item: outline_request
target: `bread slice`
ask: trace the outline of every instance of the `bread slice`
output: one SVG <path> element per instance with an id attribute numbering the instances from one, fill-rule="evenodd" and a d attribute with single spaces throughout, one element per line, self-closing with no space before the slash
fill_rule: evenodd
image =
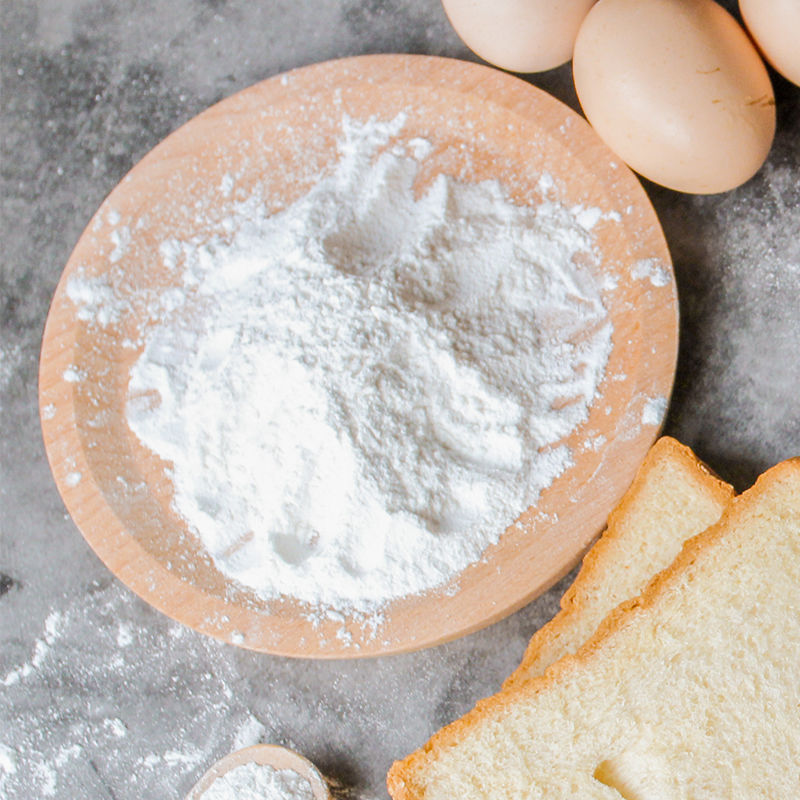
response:
<path id="1" fill-rule="evenodd" d="M 480 703 L 472 712 L 439 733 L 422 749 L 392 767 L 387 783 L 394 800 L 485 800 L 602 798 L 634 800 L 792 798 L 800 796 L 800 458 L 781 463 L 760 477 L 755 486 L 731 502 L 718 523 L 688 542 L 672 565 L 654 578 L 642 595 L 613 611 L 586 645 L 552 666 L 544 675 Z"/>
<path id="2" fill-rule="evenodd" d="M 544 672 L 547 667 L 567 654 L 576 652 L 597 628 L 605 616 L 620 603 L 640 594 L 649 580 L 673 561 L 685 541 L 718 521 L 724 509 L 733 497 L 733 488 L 712 475 L 691 450 L 670 437 L 662 437 L 651 448 L 628 491 L 609 518 L 607 530 L 586 555 L 580 572 L 561 600 L 561 611 L 534 635 L 519 666 L 504 683 L 503 688 L 510 689 Z"/>

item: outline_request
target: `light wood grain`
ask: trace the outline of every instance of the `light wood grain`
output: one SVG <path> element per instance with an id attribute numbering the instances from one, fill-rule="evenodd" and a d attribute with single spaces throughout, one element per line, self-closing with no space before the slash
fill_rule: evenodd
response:
<path id="1" fill-rule="evenodd" d="M 250 763 L 270 766 L 277 770 L 292 770 L 308 781 L 315 800 L 330 800 L 330 792 L 326 782 L 317 769 L 308 759 L 289 749 L 281 746 L 261 744 L 245 748 L 234 752 L 217 761 L 201 778 L 187 795 L 186 800 L 201 800 L 203 793 L 207 791 L 216 780 L 234 768 Z"/>
<path id="2" fill-rule="evenodd" d="M 641 425 L 646 399 L 670 395 L 677 354 L 677 304 L 674 281 L 659 286 L 631 275 L 635 262 L 654 258 L 671 272 L 667 248 L 653 209 L 634 175 L 604 146 L 585 121 L 558 101 L 520 80 L 487 67 L 434 57 L 388 55 L 359 57 L 315 65 L 267 80 L 214 106 L 171 135 L 143 159 L 108 197 L 78 242 L 58 285 L 45 329 L 40 370 L 40 405 L 45 445 L 58 488 L 73 519 L 97 554 L 124 583 L 164 613 L 202 632 L 260 651 L 304 657 L 350 657 L 404 651 L 430 645 L 473 631 L 518 609 L 567 572 L 598 533 L 658 432 L 658 425 Z M 71 275 L 97 276 L 109 272 L 114 249 L 107 217 L 112 209 L 132 234 L 131 244 L 117 263 L 132 291 L 162 292 L 176 280 L 163 266 L 157 247 L 164 239 L 211 232 L 231 202 L 259 190 L 276 210 L 300 197 L 336 158 L 335 144 L 344 112 L 357 119 L 391 119 L 402 110 L 408 115 L 401 138 L 425 137 L 435 146 L 419 188 L 442 171 L 468 181 L 500 178 L 515 203 L 541 202 L 540 175 L 550 173 L 562 203 L 597 207 L 619 218 L 603 218 L 592 230 L 606 270 L 614 271 L 618 287 L 604 296 L 614 326 L 613 351 L 589 420 L 566 441 L 574 455 L 574 463 L 485 555 L 443 590 L 401 599 L 388 607 L 384 624 L 376 631 L 355 619 L 340 622 L 309 620 L 308 609 L 289 598 L 269 603 L 225 579 L 171 507 L 172 489 L 165 463 L 141 445 L 125 423 L 128 374 L 140 351 L 124 344 L 147 324 L 136 309 L 105 329 L 81 320 L 65 289 Z M 236 190 L 226 199 L 218 189 L 225 175 L 236 175 Z M 589 436 L 603 436 L 601 448 L 585 447 Z M 63 376 L 70 367 L 84 378 L 72 383 Z"/>

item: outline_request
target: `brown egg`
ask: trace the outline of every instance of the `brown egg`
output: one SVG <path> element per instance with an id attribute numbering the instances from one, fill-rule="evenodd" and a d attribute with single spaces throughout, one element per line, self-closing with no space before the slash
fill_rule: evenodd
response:
<path id="1" fill-rule="evenodd" d="M 739 5 L 741 13 L 746 25 L 765 57 L 774 68 L 789 80 L 800 86 L 800 0 L 740 0 Z"/>
<path id="2" fill-rule="evenodd" d="M 586 117 L 609 146 L 636 171 L 651 180 L 675 190 L 692 193 L 713 193 L 729 190 L 748 180 L 765 161 L 775 133 L 774 95 L 767 71 L 748 35 L 727 11 L 711 0 L 600 0 L 587 15 L 576 39 L 573 66 L 576 89 Z"/>
<path id="3" fill-rule="evenodd" d="M 547 70 L 565 63 L 571 58 L 576 35 L 582 21 L 595 0 L 443 0 L 443 5 L 452 25 L 465 44 L 479 56 L 494 65 L 511 71 L 527 73 Z"/>

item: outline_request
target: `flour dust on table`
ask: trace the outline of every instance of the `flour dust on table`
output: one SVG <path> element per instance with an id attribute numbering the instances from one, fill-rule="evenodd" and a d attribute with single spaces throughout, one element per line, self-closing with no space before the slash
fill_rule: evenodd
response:
<path id="1" fill-rule="evenodd" d="M 0 692 L 9 705 L 0 734 L 0 798 L 178 797 L 177 786 L 187 790 L 217 758 L 226 753 L 273 739 L 292 743 L 280 723 L 286 697 L 275 689 L 277 679 L 271 669 L 259 668 L 259 687 L 263 702 L 242 699 L 242 673 L 229 648 L 144 609 L 120 583 L 107 581 L 90 583 L 84 591 L 59 599 L 58 608 L 48 611 L 35 640 L 24 651 L 12 646 L 3 654 L 12 658 L 0 673 Z M 47 717 L 41 720 L 25 698 L 48 696 L 51 706 Z M 91 700 L 75 686 L 99 686 L 104 680 L 109 687 L 107 695 Z M 142 697 L 155 698 L 147 714 L 138 716 Z M 203 671 L 187 678 L 198 664 L 204 665 Z"/>
<path id="2" fill-rule="evenodd" d="M 516 205 L 497 181 L 466 183 L 444 174 L 424 183 L 419 176 L 434 147 L 422 138 L 402 142 L 403 114 L 390 121 L 344 119 L 337 160 L 306 194 L 272 215 L 259 195 L 230 203 L 222 234 L 164 241 L 159 249 L 164 266 L 179 276 L 179 286 L 161 298 L 161 321 L 146 330 L 128 387 L 127 423 L 142 443 L 170 464 L 175 508 L 224 574 L 267 600 L 284 595 L 340 612 L 377 615 L 390 600 L 444 586 L 477 559 L 573 461 L 564 440 L 586 421 L 611 352 L 612 326 L 591 271 L 596 263 L 591 228 L 599 215 L 547 199 L 533 206 Z M 82 315 L 102 322 L 118 315 L 107 284 L 77 274 L 66 288 Z M 219 191 L 230 194 L 232 177 Z"/>

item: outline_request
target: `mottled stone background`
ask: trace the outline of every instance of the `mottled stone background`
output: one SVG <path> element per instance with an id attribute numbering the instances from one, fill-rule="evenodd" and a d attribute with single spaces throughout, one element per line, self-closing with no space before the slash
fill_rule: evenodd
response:
<path id="1" fill-rule="evenodd" d="M 420 653 L 365 661 L 315 663 L 258 655 L 212 641 L 172 623 L 132 595 L 100 564 L 65 513 L 46 464 L 37 415 L 36 374 L 41 333 L 51 295 L 72 247 L 93 212 L 126 171 L 163 137 L 208 105 L 263 78 L 293 67 L 349 54 L 400 52 L 436 54 L 475 60 L 453 33 L 437 0 L 17 0 L 2 0 L 2 227 L 0 369 L 0 529 L 0 796 L 131 799 L 181 797 L 211 762 L 235 747 L 260 741 L 286 742 L 307 754 L 352 797 L 385 797 L 384 775 L 388 765 L 495 688 L 518 661 L 530 633 L 553 614 L 566 581 L 511 618 L 465 639 Z M 666 431 L 691 445 L 719 473 L 742 490 L 765 468 L 800 451 L 800 89 L 773 75 L 778 103 L 778 134 L 768 164 L 740 190 L 719 196 L 690 198 L 647 184 L 672 248 L 681 300 L 681 355 Z M 569 66 L 530 79 L 576 108 Z"/>

